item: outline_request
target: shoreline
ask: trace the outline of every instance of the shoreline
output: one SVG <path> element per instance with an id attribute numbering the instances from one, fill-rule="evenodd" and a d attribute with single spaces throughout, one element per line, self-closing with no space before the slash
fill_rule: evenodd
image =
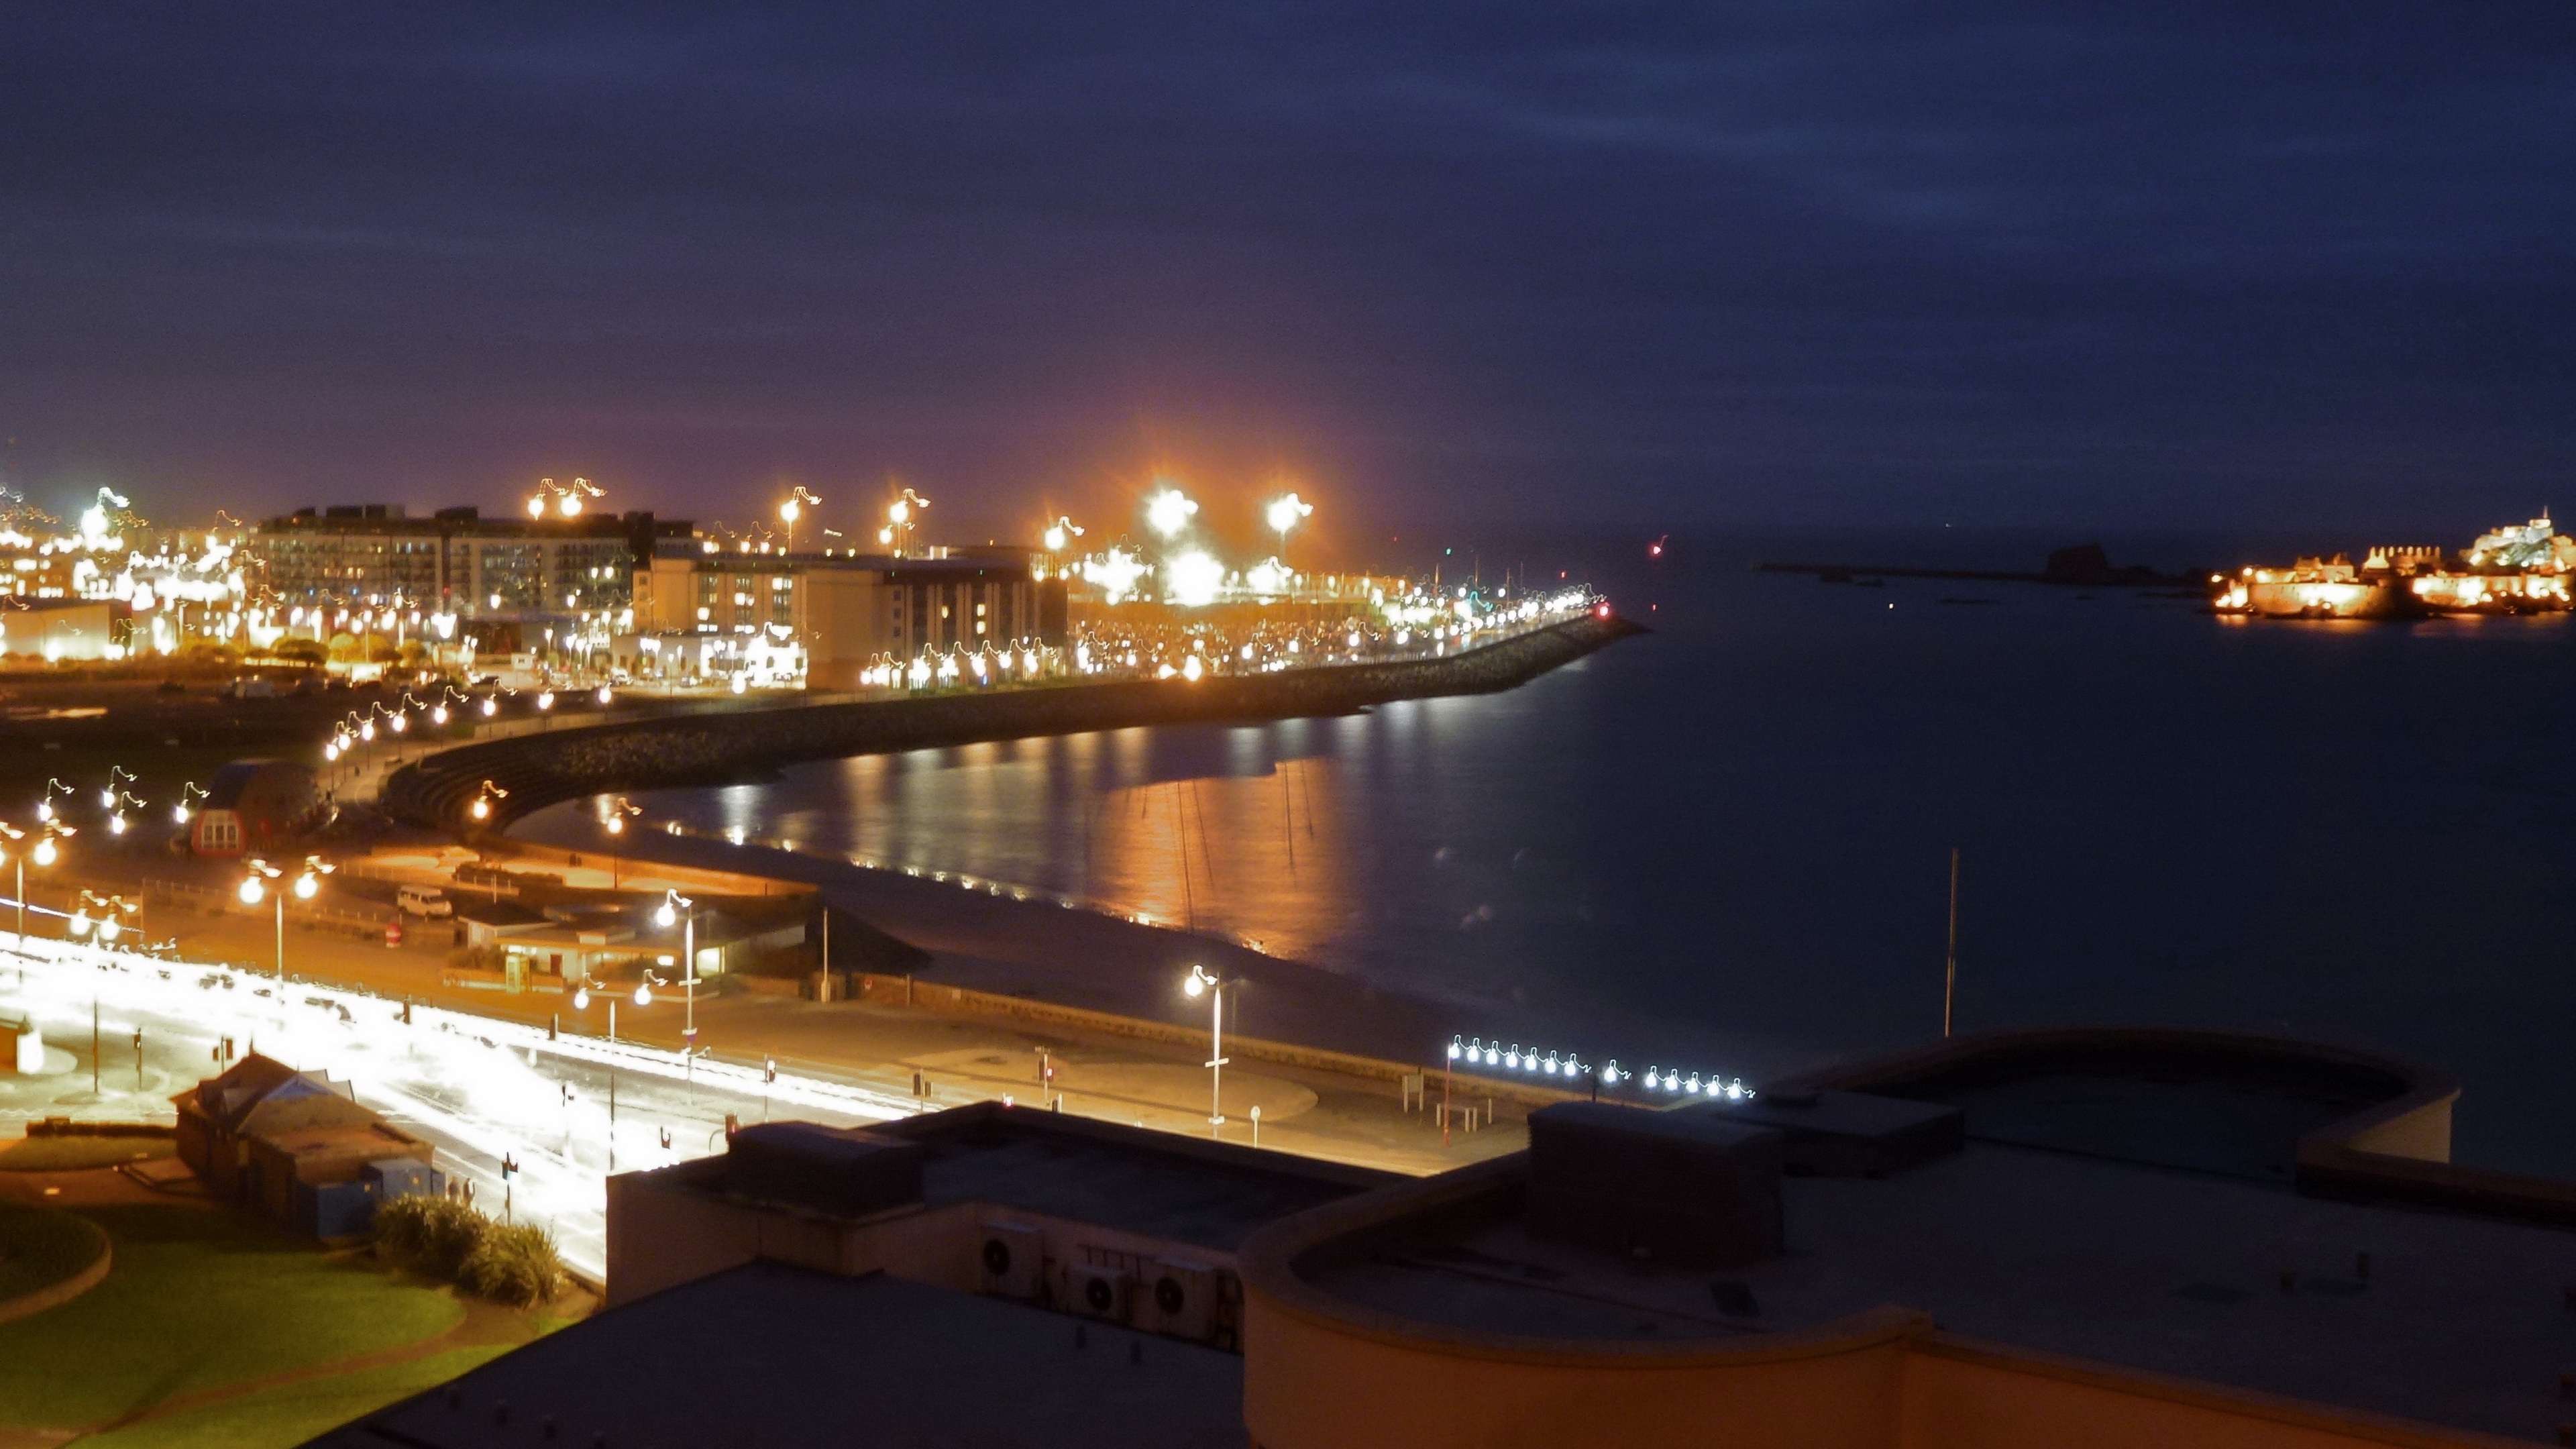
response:
<path id="1" fill-rule="evenodd" d="M 1384 987 L 1323 964 L 1263 952 L 1216 934 L 1142 921 L 1105 903 L 1077 902 L 1004 882 L 935 878 L 751 840 L 738 845 L 723 836 L 633 830 L 615 843 L 626 859 L 674 866 L 735 871 L 814 886 L 830 905 L 932 955 L 932 963 L 913 974 L 923 983 L 1114 1016 L 1204 1034 L 1207 1008 L 1182 994 L 1177 984 L 1196 964 L 1247 988 L 1229 996 L 1227 1032 L 1295 1047 L 1408 1064 L 1437 1073 L 1450 1036 L 1524 1032 L 1517 1040 L 1546 1049 L 1576 1048 L 1590 1060 L 1616 1056 L 1633 1069 L 1643 1065 L 1622 1044 L 1573 1041 L 1518 1007 L 1445 1001 Z M 1669 1064 L 1747 1078 L 1820 1064 L 1824 1054 L 1798 1051 L 1755 1052 L 1659 1021 L 1658 1036 L 1689 1038 L 1693 1058 Z M 611 841 L 584 815 L 515 823 L 536 828 L 506 836 L 507 844 L 604 855 Z M 1497 1071 L 1492 1077 L 1537 1086 L 1545 1082 Z"/>
<path id="2" fill-rule="evenodd" d="M 1341 715 L 1393 700 L 1504 691 L 1645 628 L 1606 613 L 1568 620 L 1443 657 L 1175 681 L 1058 684 L 980 692 L 666 716 L 455 745 L 394 770 L 384 781 L 380 807 L 403 823 L 465 838 L 506 829 L 511 821 L 553 804 L 591 794 L 724 784 L 811 761 L 1141 726 Z"/>

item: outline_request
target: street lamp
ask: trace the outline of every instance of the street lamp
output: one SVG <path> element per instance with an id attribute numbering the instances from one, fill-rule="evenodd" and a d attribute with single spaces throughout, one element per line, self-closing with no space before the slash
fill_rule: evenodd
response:
<path id="1" fill-rule="evenodd" d="M 1266 521 L 1279 537 L 1281 561 L 1284 567 L 1287 534 L 1314 510 L 1313 505 L 1303 502 L 1294 491 L 1270 503 L 1266 511 Z"/>
<path id="2" fill-rule="evenodd" d="M 1199 505 L 1175 488 L 1167 487 L 1147 499 L 1145 512 L 1148 524 L 1166 539 L 1174 538 L 1188 527 L 1190 518 L 1198 512 Z"/>
<path id="3" fill-rule="evenodd" d="M 1047 527 L 1042 536 L 1042 542 L 1049 553 L 1058 554 L 1064 552 L 1073 539 L 1083 536 L 1084 530 L 1071 522 L 1069 516 L 1060 516 L 1055 522 Z"/>
<path id="4" fill-rule="evenodd" d="M 888 525 L 879 534 L 880 542 L 892 546 L 897 556 L 901 556 L 907 547 L 918 515 L 929 507 L 929 501 L 908 486 L 887 508 Z"/>
<path id="5" fill-rule="evenodd" d="M 141 903 L 116 895 L 103 896 L 84 888 L 79 897 L 81 903 L 67 923 L 67 936 L 75 940 L 94 934 L 100 947 L 111 947 L 125 930 L 124 917 L 141 915 Z M 93 907 L 99 913 L 94 917 L 89 913 Z"/>
<path id="6" fill-rule="evenodd" d="M 696 1043 L 694 1020 L 694 990 L 696 978 L 694 939 L 695 918 L 692 899 L 681 895 L 674 889 L 666 889 L 665 900 L 655 912 L 654 919 L 658 926 L 667 929 L 677 921 L 684 921 L 684 989 L 686 993 L 686 1010 L 684 1024 L 684 1055 L 691 1064 L 689 1079 L 693 1090 L 693 1065 Z"/>
<path id="7" fill-rule="evenodd" d="M 272 888 L 270 883 L 283 879 L 285 871 L 255 856 L 246 862 L 246 874 L 237 891 L 238 898 L 244 905 L 255 906 L 273 893 L 275 899 L 276 978 L 282 987 L 285 979 L 284 960 L 284 906 L 289 890 L 297 899 L 310 902 L 318 894 L 319 876 L 333 872 L 336 867 L 323 861 L 318 855 L 311 855 L 289 888 Z"/>
<path id="8" fill-rule="evenodd" d="M 623 835 L 627 818 L 640 815 L 640 808 L 622 795 L 603 800 L 600 809 L 603 828 L 611 836 Z M 622 870 L 622 858 L 612 849 L 610 856 L 612 867 L 612 890 L 620 889 Z"/>
<path id="9" fill-rule="evenodd" d="M 797 523 L 806 505 L 818 506 L 824 501 L 800 484 L 792 490 L 790 497 L 779 505 L 778 514 L 787 527 L 787 552 L 792 555 L 794 548 L 795 531 Z"/>
<path id="10" fill-rule="evenodd" d="M 45 822 L 34 845 L 16 849 L 18 842 L 25 840 L 28 833 L 0 822 L 0 838 L 15 867 L 16 877 L 17 946 L 23 952 L 26 932 L 26 892 L 25 871 L 31 857 L 40 868 L 51 866 L 59 857 L 56 838 L 74 833 L 72 829 L 49 820 Z"/>
<path id="11" fill-rule="evenodd" d="M 1221 1069 L 1229 1060 L 1222 1054 L 1223 1000 L 1224 983 L 1221 978 L 1207 973 L 1203 967 L 1194 964 L 1183 984 L 1184 993 L 1194 999 L 1206 994 L 1212 998 L 1211 1036 L 1211 1055 L 1206 1065 L 1211 1072 L 1211 1112 L 1209 1118 L 1212 1137 L 1219 1137 L 1225 1120 L 1221 1110 Z"/>
<path id="12" fill-rule="evenodd" d="M 569 485 L 560 485 L 550 478 L 540 479 L 539 490 L 527 500 L 526 507 L 531 519 L 543 520 L 550 506 L 566 520 L 579 516 L 587 500 L 604 497 L 604 490 L 583 478 L 575 477 Z"/>
<path id="13" fill-rule="evenodd" d="M 480 790 L 468 807 L 468 815 L 472 821 L 481 822 L 489 820 L 493 815 L 496 801 L 506 797 L 509 792 L 487 778 L 482 783 Z"/>

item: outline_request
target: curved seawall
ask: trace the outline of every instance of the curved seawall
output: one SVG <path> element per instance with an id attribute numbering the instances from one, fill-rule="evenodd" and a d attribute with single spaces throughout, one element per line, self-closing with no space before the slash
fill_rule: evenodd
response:
<path id="1" fill-rule="evenodd" d="M 802 762 L 1038 736 L 1155 725 L 1276 719 L 1339 714 L 1399 699 L 1504 691 L 1643 629 L 1623 619 L 1584 617 L 1445 658 L 1339 666 L 1203 679 L 1056 685 L 921 697 L 664 716 L 460 745 L 403 768 L 385 781 L 382 807 L 408 823 L 444 830 L 469 829 L 468 809 L 488 780 L 509 792 L 495 801 L 492 817 L 470 827 L 492 829 L 551 804 L 600 792 L 724 784 Z"/>

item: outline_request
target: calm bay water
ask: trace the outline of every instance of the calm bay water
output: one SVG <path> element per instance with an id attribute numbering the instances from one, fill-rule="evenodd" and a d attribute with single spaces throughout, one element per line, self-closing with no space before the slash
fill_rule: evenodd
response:
<path id="1" fill-rule="evenodd" d="M 1638 1060 L 1663 1054 L 1748 1075 L 1938 1033 L 1949 848 L 1965 851 L 1959 1013 L 1963 1028 L 2113 1021 L 2285 1032 L 2415 1054 L 2463 1077 L 2458 1155 L 2485 1165 L 2576 1174 L 2576 977 L 2567 943 L 2576 864 L 2564 770 L 2576 696 L 2576 630 L 2566 618 L 2387 625 L 2253 625 L 2213 619 L 2187 600 L 1927 580 L 1860 589 L 1750 571 L 1750 559 L 1836 547 L 1778 541 L 1679 549 L 1651 574 L 1623 553 L 1592 573 L 1658 630 L 1503 696 L 1401 703 L 1362 716 L 1245 727 L 1137 731 L 808 766 L 770 784 L 646 797 L 649 814 L 788 840 L 822 854 L 973 874 L 1257 940 L 1269 951 L 1455 1003 L 1460 1023 Z M 1841 544 L 1886 562 L 1948 555 L 2031 568 L 2041 548 L 1931 539 Z"/>

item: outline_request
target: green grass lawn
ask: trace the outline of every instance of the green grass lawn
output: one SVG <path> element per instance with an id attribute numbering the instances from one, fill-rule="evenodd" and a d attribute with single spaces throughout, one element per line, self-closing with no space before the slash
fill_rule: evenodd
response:
<path id="1" fill-rule="evenodd" d="M 114 1166 L 128 1162 L 175 1156 L 175 1138 L 162 1137 L 114 1136 L 25 1137 L 0 1149 L 0 1172 L 37 1172 L 72 1171 Z"/>
<path id="2" fill-rule="evenodd" d="M 0 1300 L 10 1299 L 61 1282 L 89 1267 L 107 1245 L 97 1226 L 78 1216 L 58 1211 L 0 1204 Z"/>
<path id="3" fill-rule="evenodd" d="M 387 1405 L 437 1386 L 509 1350 L 507 1345 L 494 1345 L 451 1350 L 408 1362 L 272 1388 L 78 1440 L 85 1449 L 285 1449 Z"/>
<path id="4" fill-rule="evenodd" d="M 85 1209 L 112 1237 L 116 1262 L 103 1283 L 68 1304 L 0 1326 L 0 1427 L 74 1429 L 116 1421 L 170 1399 L 421 1341 L 456 1326 L 464 1309 L 440 1291 L 399 1285 L 369 1262 L 328 1259 L 312 1246 L 243 1216 L 198 1208 L 158 1205 Z M 260 1441 L 290 1445 L 293 1437 Z"/>

